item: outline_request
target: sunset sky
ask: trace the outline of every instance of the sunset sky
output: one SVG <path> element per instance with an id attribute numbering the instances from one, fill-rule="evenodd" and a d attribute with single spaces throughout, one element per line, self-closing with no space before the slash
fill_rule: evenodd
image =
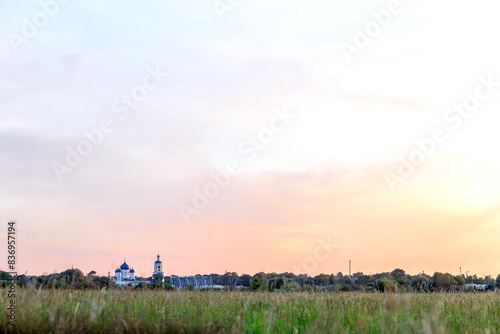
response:
<path id="1" fill-rule="evenodd" d="M 17 220 L 17 272 L 31 275 L 64 271 L 72 266 L 105 275 L 127 260 L 139 276 L 150 277 L 159 251 L 165 275 L 223 274 L 225 270 L 251 274 L 259 272 L 347 273 L 350 259 L 353 271 L 368 274 L 402 268 L 409 273 L 464 272 L 496 276 L 500 271 L 500 56 L 498 12 L 485 0 L 468 3 L 402 0 L 390 18 L 372 13 L 390 13 L 387 1 L 283 1 L 244 0 L 233 6 L 226 0 L 152 1 L 148 0 L 68 1 L 43 0 L 48 15 L 37 1 L 1 1 L 0 6 L 0 217 L 0 234 L 5 246 L 8 220 Z M 381 27 L 358 52 L 346 58 L 345 45 L 354 47 L 360 30 Z M 68 152 L 79 148 L 88 154 L 72 167 L 67 165 Z M 411 156 L 425 158 L 404 177 L 400 176 Z M 213 174 L 225 175 L 228 186 L 214 188 Z M 426 156 L 414 151 L 431 139 Z M 96 145 L 91 143 L 84 133 L 95 130 Z M 238 166 L 238 174 L 227 176 L 228 165 Z M 7 270 L 6 246 L 0 269 Z M 464 103 L 471 111 L 453 109 Z M 397 185 L 387 180 L 399 176 Z M 437 132 L 442 142 L 433 142 Z"/>

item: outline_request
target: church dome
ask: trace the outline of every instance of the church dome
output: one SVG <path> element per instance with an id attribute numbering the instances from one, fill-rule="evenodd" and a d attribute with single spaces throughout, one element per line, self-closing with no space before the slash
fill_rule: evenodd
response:
<path id="1" fill-rule="evenodd" d="M 129 265 L 124 262 L 120 267 L 120 269 L 124 270 L 128 270 L 129 269 Z"/>
<path id="2" fill-rule="evenodd" d="M 120 269 L 117 269 L 116 268 L 115 273 L 120 272 Z"/>
<path id="3" fill-rule="evenodd" d="M 130 271 L 130 273 L 134 273 L 136 271 L 132 268 Z"/>

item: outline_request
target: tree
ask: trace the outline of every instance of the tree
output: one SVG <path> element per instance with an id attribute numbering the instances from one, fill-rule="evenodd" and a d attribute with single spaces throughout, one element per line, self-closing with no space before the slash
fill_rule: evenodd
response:
<path id="1" fill-rule="evenodd" d="M 386 278 L 381 278 L 383 279 L 379 279 L 374 282 L 374 288 L 379 291 L 382 292 L 395 292 L 396 290 L 396 283 L 393 281 Z"/>
<path id="2" fill-rule="evenodd" d="M 252 282 L 252 276 L 251 276 L 247 274 L 244 274 L 238 278 L 237 283 L 239 285 L 246 287 L 250 287 Z"/>
<path id="3" fill-rule="evenodd" d="M 298 274 L 300 275 L 296 276 L 294 280 L 301 286 L 303 286 L 307 284 L 310 280 L 310 278 L 305 274 Z"/>
<path id="4" fill-rule="evenodd" d="M 334 277 L 334 285 L 340 285 L 342 282 L 343 278 L 343 274 L 340 272 L 338 272 Z"/>
<path id="5" fill-rule="evenodd" d="M 401 285 L 402 285 L 406 284 L 407 280 L 407 278 L 404 270 L 399 268 L 397 268 L 391 272 L 391 275 L 395 281 L 396 281 Z"/>
<path id="6" fill-rule="evenodd" d="M 313 278 L 314 285 L 319 286 L 325 286 L 329 285 L 330 278 L 329 275 L 323 274 L 319 274 Z"/>
<path id="7" fill-rule="evenodd" d="M 289 279 L 295 280 L 296 282 L 297 276 L 293 273 L 289 272 L 285 272 L 278 275 L 284 277 L 285 277 Z"/>
<path id="8" fill-rule="evenodd" d="M 297 282 L 294 281 L 285 277 L 274 277 L 268 280 L 268 290 L 269 292 L 280 291 L 289 292 L 293 291 L 297 291 L 301 288 L 300 287 Z"/>
<path id="9" fill-rule="evenodd" d="M 158 283 L 163 282 L 164 278 L 165 277 L 161 274 L 154 274 L 152 277 L 152 282 L 154 283 Z"/>
<path id="10" fill-rule="evenodd" d="M 500 289 L 500 274 L 499 274 L 496 279 L 496 287 Z"/>
<path id="11" fill-rule="evenodd" d="M 285 281 L 283 285 L 281 286 L 280 291 L 287 292 L 295 292 L 300 291 L 300 287 L 298 283 L 293 280 L 286 278 L 285 277 Z"/>
<path id="12" fill-rule="evenodd" d="M 92 279 L 94 283 L 98 289 L 107 288 L 105 289 L 109 288 L 112 282 L 113 281 L 109 278 L 104 276 L 92 276 Z"/>
<path id="13" fill-rule="evenodd" d="M 451 274 L 447 273 L 443 274 L 439 272 L 436 272 L 433 277 L 434 287 L 437 290 L 441 290 L 445 291 L 450 290 L 451 286 L 457 285 L 457 283 L 455 279 Z"/>
<path id="14" fill-rule="evenodd" d="M 457 274 L 454 278 L 457 284 L 460 285 L 465 285 L 466 283 L 465 278 L 462 276 L 458 275 Z"/>
<path id="15" fill-rule="evenodd" d="M 20 287 L 27 287 L 27 285 L 29 281 L 26 275 L 22 274 L 17 277 L 17 281 Z"/>
<path id="16" fill-rule="evenodd" d="M 366 275 L 362 275 L 364 276 L 359 276 L 356 282 L 356 284 L 362 287 L 367 288 L 371 288 L 373 285 L 375 281 L 375 280 L 372 276 Z"/>
<path id="17" fill-rule="evenodd" d="M 91 271 L 86 275 L 90 277 L 91 277 L 96 275 L 96 271 L 93 270 Z"/>
<path id="18" fill-rule="evenodd" d="M 483 278 L 479 278 L 475 277 L 477 278 L 473 279 L 473 283 L 476 284 L 485 284 L 488 282 Z"/>
<path id="19" fill-rule="evenodd" d="M 220 274 L 219 277 L 218 275 L 216 284 L 222 285 L 225 286 L 236 286 L 237 281 L 239 277 L 237 273 L 235 272 L 225 272 L 225 274 L 221 276 Z"/>
<path id="20" fill-rule="evenodd" d="M 353 283 L 352 279 L 348 276 L 344 276 L 341 282 L 342 285 L 346 285 L 351 286 L 353 285 Z"/>
<path id="21" fill-rule="evenodd" d="M 389 280 L 393 280 L 393 275 L 392 277 L 391 273 L 387 272 L 382 272 L 384 273 L 379 273 L 374 275 L 375 278 L 378 279 L 384 279 L 384 278 Z"/>
<path id="22" fill-rule="evenodd" d="M 251 290 L 254 291 L 259 290 L 261 287 L 261 281 L 259 276 L 255 276 L 254 279 L 254 281 L 250 287 Z"/>
<path id="23" fill-rule="evenodd" d="M 0 280 L 4 280 L 6 281 L 11 280 L 11 275 L 6 272 L 2 271 L 0 271 Z"/>

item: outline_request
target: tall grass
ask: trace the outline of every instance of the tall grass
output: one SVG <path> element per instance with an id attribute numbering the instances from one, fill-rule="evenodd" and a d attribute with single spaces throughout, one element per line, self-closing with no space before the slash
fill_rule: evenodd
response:
<path id="1" fill-rule="evenodd" d="M 500 333 L 500 294 L 491 293 L 449 294 L 314 293 L 277 293 L 170 291 L 87 291 L 35 290 L 17 289 L 16 327 L 8 326 L 6 317 L 0 317 L 0 332 L 35 333 L 210 333 L 218 332 L 253 333 L 431 333 L 465 332 L 472 333 L 484 332 Z M 2 309 L 6 310 L 8 303 L 7 290 L 0 292 Z"/>

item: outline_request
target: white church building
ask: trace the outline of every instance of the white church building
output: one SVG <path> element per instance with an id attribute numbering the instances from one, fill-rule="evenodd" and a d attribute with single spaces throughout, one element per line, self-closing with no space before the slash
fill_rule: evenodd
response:
<path id="1" fill-rule="evenodd" d="M 125 259 L 124 262 L 120 267 L 115 270 L 115 274 L 112 278 L 115 283 L 120 286 L 126 286 L 130 284 L 132 285 L 136 285 L 140 283 L 136 281 L 135 275 L 135 271 L 134 269 L 129 267 Z M 111 280 L 110 274 L 109 272 L 108 276 Z"/>
<path id="2" fill-rule="evenodd" d="M 142 281 L 136 281 L 135 270 L 126 263 L 126 259 L 124 259 L 124 263 L 119 267 L 115 271 L 114 277 L 113 275 L 112 277 L 108 271 L 108 278 L 112 279 L 117 285 L 122 286 L 128 286 L 129 284 L 134 286 L 140 284 Z M 159 275 L 163 276 L 162 266 L 162 262 L 160 260 L 160 256 L 158 253 L 157 259 L 154 263 L 154 268 L 153 275 Z M 151 281 L 143 281 L 146 283 L 151 283 Z"/>
<path id="3" fill-rule="evenodd" d="M 164 274 L 162 266 L 162 261 L 160 261 L 160 256 L 158 253 L 157 259 L 154 263 L 154 267 L 152 279 L 158 278 L 162 282 L 168 283 L 171 286 L 180 290 L 185 289 L 192 285 L 194 289 L 210 289 L 215 287 L 212 282 L 212 277 L 208 275 L 201 276 L 201 275 L 185 277 L 172 276 L 168 281 L 164 278 Z M 129 266 L 124 258 L 124 262 L 120 267 L 115 270 L 115 274 L 112 278 L 108 271 L 108 278 L 112 279 L 118 286 L 126 286 L 130 285 L 135 286 L 140 284 L 142 282 L 136 280 L 134 269 Z M 144 281 L 144 283 L 150 284 L 152 281 Z"/>

